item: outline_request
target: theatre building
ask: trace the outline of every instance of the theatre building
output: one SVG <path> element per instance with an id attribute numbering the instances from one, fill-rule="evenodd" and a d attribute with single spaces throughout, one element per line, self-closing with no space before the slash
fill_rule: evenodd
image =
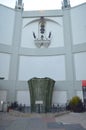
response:
<path id="1" fill-rule="evenodd" d="M 16 3 L 15 8 L 13 9 L 0 4 L 0 102 L 4 101 L 5 102 L 12 102 L 16 101 L 20 104 L 24 104 L 27 106 L 31 106 L 30 97 L 30 93 L 28 81 L 35 77 L 41 80 L 47 77 L 55 81 L 52 98 L 52 104 L 64 104 L 74 96 L 77 95 L 83 100 L 82 84 L 82 80 L 86 80 L 86 3 L 73 7 L 72 8 L 70 4 L 67 0 L 63 0 L 62 8 L 58 10 L 48 10 L 28 11 L 24 11 L 24 7 L 22 1 L 23 0 L 18 0 Z"/>

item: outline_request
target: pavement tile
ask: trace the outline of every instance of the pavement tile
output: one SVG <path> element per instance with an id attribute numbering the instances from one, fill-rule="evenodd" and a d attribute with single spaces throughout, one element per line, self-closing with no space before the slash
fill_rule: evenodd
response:
<path id="1" fill-rule="evenodd" d="M 46 129 L 49 130 L 67 130 L 63 128 L 58 128 L 56 129 Z"/>
<path id="2" fill-rule="evenodd" d="M 42 117 L 43 121 L 48 122 L 55 122 L 55 118 L 53 117 L 43 117 L 43 119 Z"/>
<path id="3" fill-rule="evenodd" d="M 10 123 L 11 125 L 13 121 L 4 120 L 0 120 L 0 128 L 2 126 L 6 127 L 10 125 Z"/>
<path id="4" fill-rule="evenodd" d="M 6 126 L 6 130 L 26 130 L 26 127 L 28 127 L 28 123 L 26 119 L 18 119 L 14 121 L 13 120 L 12 124 L 10 124 L 7 128 Z"/>
<path id="5" fill-rule="evenodd" d="M 56 122 L 50 122 L 52 123 L 47 123 L 47 127 L 51 129 L 54 128 L 52 129 L 60 128 L 64 128 L 63 124 L 60 124 Z"/>
<path id="6" fill-rule="evenodd" d="M 0 130 L 6 130 L 4 126 L 0 126 Z"/>
<path id="7" fill-rule="evenodd" d="M 85 128 L 84 128 L 79 124 L 65 124 L 64 127 L 66 130 L 85 130 Z"/>
<path id="8" fill-rule="evenodd" d="M 86 114 L 77 114 L 73 113 L 75 114 L 70 114 L 59 117 L 57 117 L 55 118 L 50 116 L 50 117 L 47 115 L 48 116 L 44 115 L 46 116 L 36 115 L 36 114 L 30 117 L 19 117 L 15 118 L 14 116 L 11 116 L 8 114 L 1 113 L 0 116 L 0 130 L 86 130 L 86 128 L 84 127 L 83 126 L 81 123 L 83 122 L 84 123 L 84 126 L 86 126 Z M 71 123 L 67 121 L 70 121 L 71 118 Z M 77 121 L 74 123 L 72 122 Z M 54 119 L 58 118 L 57 119 L 57 120 Z"/>

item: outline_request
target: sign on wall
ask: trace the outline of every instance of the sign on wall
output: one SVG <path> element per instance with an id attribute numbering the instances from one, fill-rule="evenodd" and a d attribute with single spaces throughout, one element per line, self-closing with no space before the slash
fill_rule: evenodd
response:
<path id="1" fill-rule="evenodd" d="M 83 96 L 84 104 L 86 108 L 86 80 L 82 80 L 82 84 Z"/>

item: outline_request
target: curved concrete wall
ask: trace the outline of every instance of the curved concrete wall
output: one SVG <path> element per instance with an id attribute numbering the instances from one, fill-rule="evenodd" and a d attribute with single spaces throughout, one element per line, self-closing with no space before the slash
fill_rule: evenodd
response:
<path id="1" fill-rule="evenodd" d="M 86 65 L 85 61 L 86 53 L 86 35 L 85 37 L 86 31 L 86 21 L 86 4 L 81 5 L 73 8 L 61 10 L 54 10 L 39 12 L 41 11 L 34 11 L 28 12 L 30 11 L 13 10 L 4 6 L 0 5 L 0 18 L 1 16 L 0 23 L 0 76 L 6 77 L 5 78 L 5 80 L 0 80 L 0 89 L 2 90 L 6 90 L 7 92 L 7 101 L 13 101 L 17 100 L 22 103 L 26 101 L 21 99 L 21 102 L 20 99 L 21 95 L 25 95 L 25 94 L 28 89 L 27 80 L 32 77 L 36 76 L 41 77 L 48 76 L 55 79 L 56 80 L 54 92 L 55 92 L 55 97 L 54 95 L 53 101 L 54 103 L 59 102 L 63 103 L 62 102 L 62 98 L 60 98 L 65 95 L 64 103 L 74 95 L 79 95 L 82 99 L 81 86 L 81 80 L 86 78 L 86 71 L 85 67 Z M 51 30 L 52 34 L 51 45 L 47 48 L 38 48 L 34 45 L 34 41 L 32 33 L 34 31 L 38 36 L 38 22 L 41 16 L 43 15 L 46 20 L 46 36 Z M 58 96 L 60 93 L 61 97 L 59 96 L 58 101 L 57 100 L 57 94 Z M 27 101 L 26 104 L 28 104 Z M 19 92 L 22 91 L 24 92 Z"/>
<path id="2" fill-rule="evenodd" d="M 14 28 L 15 16 L 15 11 L 13 10 L 0 5 L 0 44 L 11 45 L 12 45 L 13 35 Z"/>
<path id="3" fill-rule="evenodd" d="M 46 32 L 45 32 L 46 37 L 48 37 L 50 31 L 51 33 L 51 43 L 49 47 L 51 48 L 54 47 L 62 47 L 64 46 L 63 33 L 63 21 L 62 17 L 56 17 L 58 18 L 54 17 L 53 18 L 51 17 L 52 18 L 47 17 L 46 19 L 46 17 L 44 18 L 46 22 L 45 29 Z M 30 48 L 36 48 L 34 41 L 33 34 L 34 31 L 36 35 L 37 38 L 38 36 L 39 30 L 39 26 L 40 18 L 41 17 L 33 19 L 31 18 L 24 18 L 23 21 L 22 30 L 22 34 L 21 47 Z"/>
<path id="4" fill-rule="evenodd" d="M 86 31 L 86 12 L 85 14 L 86 10 L 86 4 L 82 4 L 84 5 L 79 6 L 76 8 L 71 9 L 71 19 L 72 29 L 73 43 L 75 45 L 79 44 L 86 43 L 86 35 L 85 37 Z"/>

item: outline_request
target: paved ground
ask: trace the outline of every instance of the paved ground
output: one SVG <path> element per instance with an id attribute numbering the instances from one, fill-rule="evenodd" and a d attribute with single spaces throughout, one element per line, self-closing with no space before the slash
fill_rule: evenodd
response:
<path id="1" fill-rule="evenodd" d="M 65 114 L 56 118 L 56 122 L 61 122 L 65 124 L 78 124 L 82 125 L 86 130 L 86 112 L 82 113 L 73 113 Z"/>
<path id="2" fill-rule="evenodd" d="M 1 113 L 0 111 L 0 130 L 86 130 L 86 113 L 72 113 L 66 114 L 59 116 L 58 117 L 58 113 L 56 117 L 55 118 L 55 114 L 31 114 L 27 115 L 16 113 L 12 114 L 8 113 Z"/>

